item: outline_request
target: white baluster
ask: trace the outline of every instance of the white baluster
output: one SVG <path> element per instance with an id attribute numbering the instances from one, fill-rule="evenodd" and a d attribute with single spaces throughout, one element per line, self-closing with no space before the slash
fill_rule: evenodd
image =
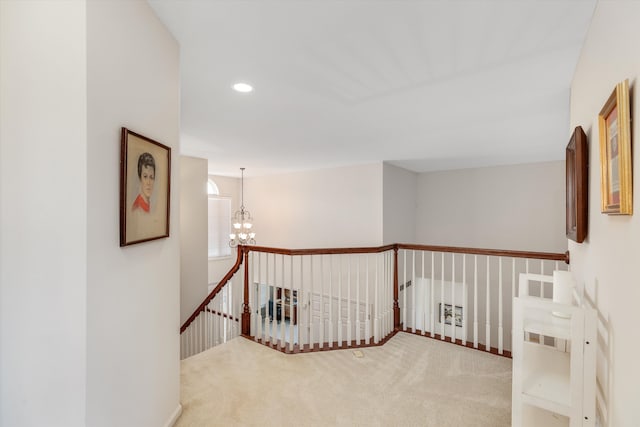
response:
<path id="1" fill-rule="evenodd" d="M 360 313 L 360 256 L 357 256 L 356 261 L 357 261 L 356 266 L 356 345 L 361 345 L 361 335 L 360 330 L 361 326 Z"/>
<path id="2" fill-rule="evenodd" d="M 429 285 L 430 291 L 430 306 L 429 310 L 431 314 L 430 327 L 429 331 L 432 338 L 434 337 L 435 329 L 435 294 L 434 289 L 435 291 L 435 252 L 431 252 L 431 274 L 430 287 Z"/>
<path id="3" fill-rule="evenodd" d="M 197 353 L 199 353 L 203 351 L 203 344 L 202 340 L 203 336 L 202 327 L 203 326 L 202 319 L 202 312 L 200 312 L 196 319 L 197 329 Z"/>
<path id="4" fill-rule="evenodd" d="M 304 344 L 302 341 L 302 337 L 301 332 L 305 326 L 304 323 L 305 316 L 302 315 L 305 309 L 306 304 L 304 289 L 303 266 L 304 256 L 300 255 L 300 280 L 298 294 L 297 299 L 298 313 L 298 317 L 297 340 L 300 352 L 304 350 Z M 309 312 L 311 308 L 307 306 L 306 308 Z"/>
<path id="5" fill-rule="evenodd" d="M 270 261 L 269 263 L 270 254 L 266 252 L 265 257 L 265 281 L 267 292 L 267 297 L 265 319 L 265 343 L 269 343 L 271 341 L 272 323 L 273 314 L 275 313 L 274 301 L 275 299 L 274 290 L 270 282 L 270 274 L 269 276 L 270 268 Z"/>
<path id="6" fill-rule="evenodd" d="M 478 328 L 478 274 L 477 255 L 474 255 L 474 335 L 473 339 L 474 343 L 474 348 L 478 349 L 478 337 L 479 333 Z"/>
<path id="7" fill-rule="evenodd" d="M 498 353 L 502 355 L 503 353 L 503 341 L 504 337 L 503 322 L 503 284 L 502 261 L 502 257 L 499 257 L 499 279 L 498 302 L 498 313 L 499 317 L 498 322 Z"/>
<path id="8" fill-rule="evenodd" d="M 385 294 L 384 303 L 386 308 L 385 313 L 385 326 L 384 337 L 386 338 L 389 334 L 391 330 L 391 325 L 393 321 L 389 319 L 392 318 L 393 308 L 392 274 L 391 271 L 391 252 L 387 251 L 385 253 L 385 269 L 386 273 L 385 278 Z"/>
<path id="9" fill-rule="evenodd" d="M 207 305 L 204 310 L 204 315 L 205 337 L 205 349 L 208 349 L 212 347 L 212 345 L 210 341 L 210 336 L 209 319 L 211 314 L 209 310 Z"/>
<path id="10" fill-rule="evenodd" d="M 491 345 L 490 317 L 491 313 L 490 308 L 490 258 L 491 257 L 487 256 L 486 275 L 486 307 L 485 318 L 486 324 L 485 337 L 485 341 L 486 351 L 490 351 Z"/>
<path id="11" fill-rule="evenodd" d="M 333 319 L 333 263 L 333 255 L 328 255 L 329 259 L 329 307 L 328 332 L 329 348 L 333 348 L 333 343 L 334 339 L 333 332 L 333 328 L 334 324 Z"/>
<path id="12" fill-rule="evenodd" d="M 541 298 L 545 298 L 544 282 L 541 281 L 540 284 L 540 296 Z M 541 273 L 539 274 L 544 275 L 545 273 L 545 265 L 544 260 L 540 260 L 540 269 Z"/>
<path id="13" fill-rule="evenodd" d="M 313 316 L 314 292 L 314 281 L 313 255 L 310 255 L 309 260 L 310 258 L 310 289 L 309 308 L 308 313 L 309 311 L 309 320 L 308 324 L 309 336 L 309 350 L 313 351 L 314 347 L 314 332 L 313 334 L 314 328 Z"/>
<path id="14" fill-rule="evenodd" d="M 422 290 L 423 294 L 422 317 L 422 335 L 426 335 L 427 331 L 427 312 L 428 305 L 427 290 L 425 286 L 426 285 L 425 280 L 426 277 L 425 272 L 425 251 L 421 251 L 421 283 L 423 287 Z"/>
<path id="15" fill-rule="evenodd" d="M 281 348 L 286 348 L 286 323 L 285 319 L 286 307 L 285 308 L 286 303 L 285 292 L 286 286 L 285 267 L 284 254 L 281 254 L 281 275 L 282 279 L 280 301 L 280 316 L 281 336 L 281 340 L 280 344 Z"/>
<path id="16" fill-rule="evenodd" d="M 543 298 L 545 297 L 544 286 L 545 286 L 544 282 L 540 281 L 540 297 Z M 540 273 L 541 275 L 545 275 L 545 269 L 544 260 L 540 260 Z M 545 339 L 543 335 L 539 335 L 539 341 L 540 345 L 545 343 Z"/>
<path id="17" fill-rule="evenodd" d="M 213 301 L 213 299 L 206 305 L 209 310 L 209 329 L 211 336 L 211 345 L 212 347 L 218 344 L 216 341 L 216 330 L 215 330 L 213 321 L 215 320 L 215 313 L 213 312 L 213 308 L 211 308 L 211 305 Z"/>
<path id="18" fill-rule="evenodd" d="M 509 301 L 511 307 L 513 308 L 513 298 L 517 296 L 516 291 L 516 270 L 515 266 L 516 262 L 516 258 L 511 258 L 512 264 L 512 275 L 511 280 L 512 284 L 511 291 L 511 295 Z M 513 322 L 511 322 L 510 343 L 510 348 L 512 351 L 513 347 Z"/>
<path id="19" fill-rule="evenodd" d="M 407 250 L 405 249 L 402 251 L 403 255 L 403 280 L 400 286 L 403 292 L 402 316 L 403 330 L 407 331 L 408 328 L 407 315 L 408 308 L 406 298 L 407 300 Z"/>
<path id="20" fill-rule="evenodd" d="M 467 286 L 466 273 L 466 254 L 462 254 L 463 265 L 462 280 L 463 301 L 462 318 L 462 345 L 466 346 L 467 337 L 467 333 L 468 307 L 469 307 L 468 300 Z"/>
<path id="21" fill-rule="evenodd" d="M 366 274 L 365 303 L 366 309 L 365 316 L 366 314 L 365 323 L 365 343 L 370 345 L 371 332 L 370 315 L 371 313 L 369 295 L 369 289 L 370 285 L 369 278 L 369 254 L 365 254 L 366 264 Z"/>
<path id="22" fill-rule="evenodd" d="M 415 251 L 413 250 L 411 251 L 412 257 L 412 274 L 411 285 L 412 291 L 411 310 L 412 330 L 414 334 L 416 331 L 417 318 L 416 307 L 416 296 L 415 292 L 416 286 L 415 260 Z M 406 284 L 405 289 L 406 291 Z"/>
<path id="23" fill-rule="evenodd" d="M 441 278 L 440 282 L 441 288 L 440 297 L 439 316 L 441 327 L 441 340 L 445 340 L 445 323 L 446 319 L 445 312 L 445 305 L 444 296 L 445 290 L 444 286 L 445 266 L 445 254 L 441 252 Z"/>
<path id="24" fill-rule="evenodd" d="M 289 334 L 289 349 L 292 353 L 294 349 L 294 330 L 297 323 L 297 306 L 298 305 L 294 305 L 294 300 L 295 298 L 297 304 L 297 293 L 294 297 L 294 257 L 290 255 L 290 288 L 289 301 L 290 305 Z"/>
<path id="25" fill-rule="evenodd" d="M 320 255 L 320 309 L 319 332 L 319 344 L 320 348 L 325 348 L 325 327 L 324 310 L 325 290 L 324 267 L 324 255 Z"/>
<path id="26" fill-rule="evenodd" d="M 451 286 L 452 304 L 451 302 L 452 308 L 452 313 L 451 326 L 452 334 L 451 338 L 453 343 L 457 342 L 456 341 L 456 310 L 455 287 L 456 287 L 455 280 L 455 253 L 452 253 L 452 267 Z"/>
<path id="27" fill-rule="evenodd" d="M 351 307 L 352 303 L 351 298 L 351 263 L 352 257 L 348 255 L 347 262 L 348 260 L 347 275 L 347 345 L 351 347 L 353 338 L 352 333 L 352 324 L 351 311 L 352 311 Z"/>
<path id="28" fill-rule="evenodd" d="M 260 252 L 256 253 L 258 273 L 257 287 L 258 297 L 258 302 L 257 307 L 258 313 L 258 329 L 256 337 L 262 340 L 263 344 L 265 341 L 264 335 L 265 327 L 265 318 L 262 312 L 262 292 L 263 286 L 266 290 L 266 284 L 262 283 L 262 261 L 261 263 L 262 253 Z M 265 312 L 267 309 L 267 303 L 265 300 Z"/>
<path id="29" fill-rule="evenodd" d="M 375 313 L 375 319 L 373 325 L 373 342 L 377 344 L 380 340 L 380 309 L 379 300 L 380 284 L 379 278 L 380 260 L 380 254 L 376 254 L 375 258 L 376 262 L 376 273 L 374 301 Z"/>
<path id="30" fill-rule="evenodd" d="M 338 288 L 338 347 L 342 347 L 344 338 L 343 333 L 342 299 L 342 292 L 343 282 L 342 278 L 343 274 L 343 258 L 347 256 L 346 254 L 344 255 L 339 255 L 339 265 Z"/>

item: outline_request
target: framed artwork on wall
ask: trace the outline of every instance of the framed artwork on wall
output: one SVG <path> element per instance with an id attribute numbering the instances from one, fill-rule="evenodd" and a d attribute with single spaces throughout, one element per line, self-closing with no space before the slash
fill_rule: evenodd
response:
<path id="1" fill-rule="evenodd" d="M 599 126 L 601 174 L 601 213 L 612 214 L 631 215 L 633 207 L 632 202 L 632 169 L 629 90 L 628 79 L 617 85 L 602 109 L 598 116 Z"/>
<path id="2" fill-rule="evenodd" d="M 120 247 L 162 238 L 169 236 L 170 189 L 170 175 L 171 153 L 170 147 L 131 131 L 123 127 L 121 133 L 120 186 Z"/>
<path id="3" fill-rule="evenodd" d="M 580 243 L 584 241 L 587 235 L 588 227 L 588 154 L 587 139 L 582 127 L 578 126 L 574 131 L 566 148 L 566 236 L 570 239 Z"/>

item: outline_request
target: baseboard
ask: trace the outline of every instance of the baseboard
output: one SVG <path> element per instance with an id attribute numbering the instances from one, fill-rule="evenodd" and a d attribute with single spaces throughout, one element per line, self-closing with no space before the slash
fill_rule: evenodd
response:
<path id="1" fill-rule="evenodd" d="M 182 407 L 179 403 L 177 407 L 175 410 L 164 425 L 164 427 L 173 427 L 181 415 L 182 411 Z"/>

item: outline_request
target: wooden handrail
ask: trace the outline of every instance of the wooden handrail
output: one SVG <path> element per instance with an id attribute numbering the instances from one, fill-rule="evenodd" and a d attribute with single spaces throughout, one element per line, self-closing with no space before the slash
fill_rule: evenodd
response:
<path id="1" fill-rule="evenodd" d="M 235 264 L 203 302 L 185 322 L 180 329 L 180 334 L 190 325 L 200 312 L 204 311 L 209 302 L 217 295 L 224 286 L 239 269 L 246 254 L 251 251 L 256 252 L 279 254 L 291 256 L 300 255 L 321 255 L 344 254 L 377 253 L 394 250 L 394 269 L 396 273 L 394 281 L 395 292 L 397 292 L 397 249 L 419 250 L 437 252 L 460 253 L 478 255 L 497 256 L 546 260 L 564 261 L 568 265 L 570 261 L 569 251 L 562 253 L 538 252 L 491 249 L 409 244 L 397 243 L 376 247 L 363 247 L 304 249 L 288 249 L 259 246 L 238 246 L 238 256 Z M 249 313 L 248 301 L 245 301 L 243 311 L 244 320 L 243 325 L 243 330 L 249 327 L 248 319 Z M 399 323 L 399 308 L 397 304 L 397 295 L 394 293 L 394 323 Z M 245 276 L 245 299 L 248 299 L 248 284 Z M 246 271 L 249 266 L 244 266 Z"/>
<path id="2" fill-rule="evenodd" d="M 288 249 L 259 246 L 246 246 L 247 251 L 278 254 L 291 256 L 296 255 L 315 255 L 338 254 L 371 253 L 378 253 L 398 249 L 404 249 L 421 250 L 437 252 L 462 253 L 493 256 L 503 256 L 508 257 L 563 261 L 568 264 L 569 262 L 569 252 L 562 253 L 519 251 L 510 250 L 461 247 L 426 245 L 397 243 L 378 247 L 369 247 L 327 248 L 305 249 Z"/>
<path id="3" fill-rule="evenodd" d="M 443 246 L 424 245 L 412 244 L 395 244 L 400 249 L 420 250 L 436 252 L 463 253 L 468 254 L 494 256 L 498 256 L 518 258 L 522 258 L 563 261 L 568 265 L 570 261 L 569 251 L 562 253 L 538 252 L 491 249 Z"/>
<path id="4" fill-rule="evenodd" d="M 340 254 L 369 253 L 378 253 L 394 249 L 394 245 L 394 244 L 377 247 L 366 247 L 356 248 L 352 247 L 346 248 L 331 248 L 309 249 L 288 249 L 268 247 L 258 246 L 246 246 L 247 251 L 270 253 L 292 256 L 297 255 L 317 255 Z"/>
<path id="5" fill-rule="evenodd" d="M 200 305 L 184 323 L 180 329 L 181 335 L 193 321 L 198 316 L 200 312 L 204 311 L 209 303 L 221 290 L 224 286 L 233 276 L 239 269 L 240 265 L 242 264 L 244 253 L 243 246 L 238 246 L 238 251 L 236 263 L 234 265 L 226 274 L 216 287 L 214 288 Z"/>

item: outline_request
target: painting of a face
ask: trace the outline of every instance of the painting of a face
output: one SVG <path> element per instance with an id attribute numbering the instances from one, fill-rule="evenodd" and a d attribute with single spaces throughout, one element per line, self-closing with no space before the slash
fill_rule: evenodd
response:
<path id="1" fill-rule="evenodd" d="M 169 216 L 171 148 L 122 127 L 121 152 L 121 197 L 120 246 L 126 246 L 132 244 L 144 242 L 169 236 Z"/>
<path id="2" fill-rule="evenodd" d="M 155 172 L 153 167 L 149 166 L 143 166 L 141 172 L 140 178 L 141 182 L 141 191 L 146 200 L 148 201 L 152 195 L 155 178 Z"/>

